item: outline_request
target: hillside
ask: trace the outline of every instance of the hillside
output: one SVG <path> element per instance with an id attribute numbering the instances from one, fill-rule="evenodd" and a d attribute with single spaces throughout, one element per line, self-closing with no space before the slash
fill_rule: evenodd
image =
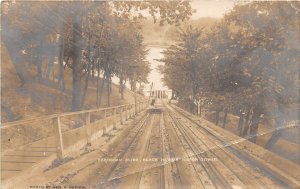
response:
<path id="1" fill-rule="evenodd" d="M 65 89 L 66 90 L 62 91 L 50 85 L 56 81 L 50 79 L 49 85 L 39 83 L 36 78 L 36 69 L 34 65 L 24 62 L 24 66 L 27 71 L 27 77 L 21 80 L 16 71 L 13 63 L 7 50 L 2 43 L 1 60 L 1 115 L 2 123 L 4 122 L 22 119 L 32 117 L 70 111 L 72 95 L 71 94 L 72 78 L 70 69 L 64 69 Z M 118 85 L 114 84 L 112 86 L 111 101 L 111 105 L 125 104 L 126 103 L 134 102 L 134 96 L 132 91 L 125 89 L 124 100 L 122 100 L 119 92 Z M 96 89 L 95 85 L 96 81 L 95 79 L 90 79 L 85 102 L 83 109 L 87 109 L 96 108 Z M 105 90 L 102 99 L 101 107 L 107 107 L 107 95 Z M 137 95 L 138 99 L 143 99 L 144 97 L 140 95 Z"/>

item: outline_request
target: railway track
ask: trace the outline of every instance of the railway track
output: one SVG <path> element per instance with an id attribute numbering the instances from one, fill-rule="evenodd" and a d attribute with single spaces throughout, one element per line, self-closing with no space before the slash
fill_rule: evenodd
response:
<path id="1" fill-rule="evenodd" d="M 174 150 L 175 146 L 172 145 L 172 143 L 170 135 L 170 128 L 166 126 L 165 122 L 166 123 L 168 123 L 167 119 L 164 112 L 163 111 L 161 123 L 162 129 L 162 139 L 164 142 L 164 146 L 165 150 L 164 155 L 165 153 L 165 158 L 169 159 L 168 161 L 164 161 L 163 163 L 166 170 L 165 173 L 165 188 L 183 188 L 181 175 L 179 173 L 179 161 L 176 160 L 177 156 Z"/>
<path id="2" fill-rule="evenodd" d="M 164 134 L 165 136 L 164 127 L 163 115 L 162 113 L 160 117 L 159 128 L 160 134 L 161 146 L 160 144 L 161 150 L 161 158 L 164 158 L 165 156 L 165 152 L 166 154 L 165 149 L 165 139 Z M 165 181 L 166 180 L 165 177 L 165 166 L 163 162 L 162 162 L 160 166 L 160 188 L 162 189 L 166 188 Z"/>
<path id="3" fill-rule="evenodd" d="M 153 116 L 152 114 L 153 118 L 149 126 L 151 126 L 150 133 L 151 135 L 147 138 L 146 139 L 146 147 L 144 149 L 142 156 L 139 160 L 143 161 L 139 163 L 139 167 L 137 173 L 136 171 L 136 176 L 134 184 L 133 189 L 137 189 L 140 188 L 140 187 L 142 180 L 145 168 L 145 162 L 144 164 L 143 160 L 148 157 L 147 156 L 149 152 L 150 142 L 151 141 L 150 138 L 152 134 L 153 128 L 153 119 L 156 119 L 154 118 L 158 116 L 154 114 Z"/>
<path id="4" fill-rule="evenodd" d="M 216 143 L 212 136 L 211 138 L 199 127 L 195 127 L 193 128 L 197 130 L 196 131 L 187 126 L 186 128 L 192 131 L 191 134 L 198 138 L 205 147 L 206 148 L 203 152 L 208 152 L 213 154 L 224 166 L 228 167 L 233 174 L 237 176 L 240 181 L 246 186 L 251 186 L 257 188 L 272 188 L 276 186 L 273 181 L 261 176 L 258 172 L 254 170 L 243 162 L 242 160 L 233 154 L 227 149 L 229 147 L 224 147 L 223 145 Z M 261 178 L 259 179 L 256 178 Z"/>
<path id="5" fill-rule="evenodd" d="M 113 141 L 109 144 L 113 149 L 110 157 L 121 161 L 103 162 L 95 161 L 87 166 L 78 171 L 74 177 L 69 179 L 68 184 L 76 184 L 86 186 L 92 188 L 100 188 L 141 189 L 145 188 L 176 189 L 194 188 L 215 189 L 231 188 L 262 189 L 297 188 L 299 182 L 296 177 L 292 177 L 289 172 L 280 170 L 274 165 L 270 168 L 270 162 L 260 159 L 263 157 L 257 155 L 257 146 L 249 142 L 241 140 L 239 137 L 235 138 L 216 126 L 211 126 L 206 123 L 202 124 L 198 122 L 198 118 L 187 113 L 176 107 L 164 105 L 161 112 L 147 113 L 143 116 L 136 118 L 134 123 L 125 127 L 123 134 L 119 134 L 115 136 L 117 140 Z M 136 161 L 123 161 L 127 159 L 136 159 Z M 264 154 L 271 152 L 261 149 Z M 251 150 L 247 145 L 253 145 Z M 293 174 L 297 168 L 291 170 Z M 102 155 L 96 158 L 107 157 Z"/>
<path id="6" fill-rule="evenodd" d="M 173 118 L 173 120 L 176 124 L 177 128 L 180 128 L 181 132 L 184 133 L 186 140 L 190 140 L 190 144 L 203 146 L 207 149 L 199 153 L 201 154 L 208 153 L 217 158 L 219 162 L 223 164 L 222 166 L 227 168 L 238 180 L 242 182 L 243 186 L 247 188 L 295 188 L 299 187 L 299 181 L 292 179 L 287 182 L 285 178 L 280 177 L 280 173 L 274 173 L 254 156 L 249 150 L 244 150 L 239 147 L 234 143 L 228 144 L 223 136 L 218 133 L 216 133 L 200 124 L 187 115 L 185 111 L 175 110 L 176 109 L 168 106 L 168 110 L 172 112 L 168 114 Z M 231 176 L 227 174 L 226 179 L 223 176 L 226 175 L 220 168 L 219 171 L 213 171 L 215 174 L 220 176 L 220 173 L 223 178 L 218 181 L 222 183 L 223 181 L 228 182 L 228 178 L 231 178 Z M 236 186 L 232 182 L 231 185 L 219 185 L 219 188 L 232 188 L 232 186 Z M 191 138 L 193 136 L 200 141 L 196 144 Z M 176 122 L 175 116 L 184 118 Z M 283 177 L 290 177 L 283 174 Z"/>
<path id="7" fill-rule="evenodd" d="M 130 148 L 133 144 L 138 138 L 138 135 L 142 132 L 142 128 L 144 127 L 151 116 L 150 117 L 148 113 L 142 120 L 140 125 L 132 139 L 129 142 L 126 148 L 118 155 L 116 159 L 123 159 L 123 158 L 129 150 Z M 106 184 L 110 181 L 115 179 L 117 178 L 111 178 L 111 177 L 113 173 L 116 169 L 116 168 L 120 163 L 120 161 L 115 161 L 113 165 L 112 165 L 110 169 L 104 178 L 104 179 L 100 185 L 99 188 L 106 188 Z"/>
<path id="8" fill-rule="evenodd" d="M 184 130 L 178 120 L 169 114 L 169 115 L 172 119 L 175 129 L 177 136 L 181 141 L 182 146 L 184 146 L 187 155 L 186 157 L 187 159 L 191 159 L 191 162 L 196 172 L 201 183 L 201 188 L 230 188 L 230 187 L 223 176 L 218 171 L 213 163 L 207 162 L 203 162 L 202 159 L 208 157 L 205 157 L 202 153 L 203 149 L 201 149 L 191 136 L 189 136 L 186 130 Z M 192 159 L 196 156 L 197 160 L 195 163 Z"/>

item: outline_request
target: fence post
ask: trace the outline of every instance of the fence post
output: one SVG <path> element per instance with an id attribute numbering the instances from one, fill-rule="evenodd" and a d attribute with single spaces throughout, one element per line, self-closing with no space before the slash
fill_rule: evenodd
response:
<path id="1" fill-rule="evenodd" d="M 123 109 L 123 106 L 120 106 L 119 111 L 120 109 L 120 124 L 123 125 L 123 115 L 122 117 L 123 111 L 122 113 Z"/>
<path id="2" fill-rule="evenodd" d="M 104 113 L 104 121 L 103 134 L 104 136 L 106 133 L 106 128 L 108 124 L 108 121 L 106 117 L 107 117 L 107 111 L 105 108 Z"/>
<path id="3" fill-rule="evenodd" d="M 87 112 L 86 117 L 86 127 L 85 125 L 86 129 L 86 133 L 87 141 L 87 145 L 91 145 L 91 131 L 90 116 L 90 112 Z"/>
<path id="4" fill-rule="evenodd" d="M 116 130 L 117 129 L 116 126 L 116 109 L 118 108 L 114 108 L 113 111 L 113 117 L 112 115 L 113 121 L 113 129 Z"/>
<path id="5" fill-rule="evenodd" d="M 55 130 L 56 146 L 57 158 L 59 159 L 63 159 L 64 157 L 63 141 L 61 127 L 60 117 L 56 117 L 54 121 L 54 124 L 56 120 L 55 129 L 53 130 Z"/>

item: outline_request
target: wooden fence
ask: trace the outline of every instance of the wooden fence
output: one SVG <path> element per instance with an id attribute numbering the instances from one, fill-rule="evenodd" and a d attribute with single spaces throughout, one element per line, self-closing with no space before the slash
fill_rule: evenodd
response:
<path id="1" fill-rule="evenodd" d="M 112 125 L 115 130 L 118 123 L 122 125 L 128 119 L 133 117 L 137 114 L 144 110 L 148 107 L 148 101 L 143 102 L 139 102 L 135 105 L 134 103 L 104 108 L 86 110 L 74 112 L 69 112 L 44 116 L 5 123 L 1 124 L 1 131 L 15 127 L 21 125 L 29 125 L 35 122 L 40 121 L 46 121 L 44 120 L 52 121 L 53 125 L 53 133 L 55 138 L 56 148 L 57 157 L 60 159 L 64 158 L 65 153 L 64 146 L 64 139 L 62 129 L 62 123 L 61 118 L 69 116 L 76 116 L 85 117 L 85 124 L 79 129 L 83 129 L 85 133 L 86 144 L 91 146 L 91 141 L 96 138 L 98 138 L 97 132 L 93 127 L 102 128 L 102 134 L 105 134 L 108 126 Z M 94 120 L 91 124 L 91 114 L 94 113 L 100 113 L 98 112 L 104 113 L 104 116 L 98 120 Z"/>

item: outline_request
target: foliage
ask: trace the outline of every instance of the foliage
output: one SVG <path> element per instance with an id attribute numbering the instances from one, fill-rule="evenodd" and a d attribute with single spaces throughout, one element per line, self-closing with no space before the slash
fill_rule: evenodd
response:
<path id="1" fill-rule="evenodd" d="M 185 29 L 184 34 L 180 36 L 177 45 L 169 47 L 164 53 L 165 57 L 162 61 L 166 63 L 163 69 L 165 83 L 169 88 L 176 92 L 179 98 L 200 99 L 204 104 L 217 112 L 217 117 L 220 110 L 225 110 L 230 109 L 232 113 L 237 114 L 237 112 L 252 112 L 251 120 L 247 118 L 249 127 L 249 133 L 252 141 L 255 142 L 259 122 L 261 115 L 269 116 L 275 120 L 277 129 L 284 126 L 284 122 L 288 122 L 291 118 L 287 115 L 291 107 L 298 103 L 299 93 L 299 56 L 300 52 L 299 9 L 295 9 L 295 4 L 284 2 L 253 2 L 235 6 L 233 10 L 226 15 L 223 19 L 208 31 L 205 35 L 190 28 Z M 246 134 L 248 131 L 241 132 Z M 193 107 L 195 103 L 191 103 Z"/>
<path id="2" fill-rule="evenodd" d="M 139 20 L 143 18 L 145 11 L 149 13 L 155 21 L 159 18 L 160 24 L 177 24 L 181 21 L 188 19 L 191 14 L 191 8 L 188 1 L 185 0 L 181 1 L 168 1 L 154 2 L 150 1 L 140 2 L 113 2 L 103 1 L 99 2 L 87 1 L 65 2 L 5 2 L 3 10 L 4 42 L 8 49 L 11 55 L 15 56 L 15 66 L 22 80 L 26 83 L 26 66 L 23 70 L 26 61 L 37 67 L 37 80 L 41 83 L 64 90 L 64 80 L 63 69 L 72 69 L 72 110 L 77 111 L 83 106 L 89 82 L 90 77 L 97 77 L 96 88 L 97 86 L 96 105 L 100 105 L 105 82 L 107 86 L 106 91 L 108 94 L 107 105 L 110 106 L 111 78 L 117 75 L 120 79 L 120 91 L 123 97 L 123 89 L 127 79 L 132 83 L 147 83 L 147 74 L 151 71 L 149 64 L 145 59 L 147 52 L 141 33 L 141 29 Z M 58 62 L 58 73 L 55 74 L 55 62 Z M 103 81 L 100 85 L 99 79 L 102 75 Z M 131 70 L 132 66 L 137 67 L 137 69 Z M 47 67 L 44 73 L 44 67 Z"/>

